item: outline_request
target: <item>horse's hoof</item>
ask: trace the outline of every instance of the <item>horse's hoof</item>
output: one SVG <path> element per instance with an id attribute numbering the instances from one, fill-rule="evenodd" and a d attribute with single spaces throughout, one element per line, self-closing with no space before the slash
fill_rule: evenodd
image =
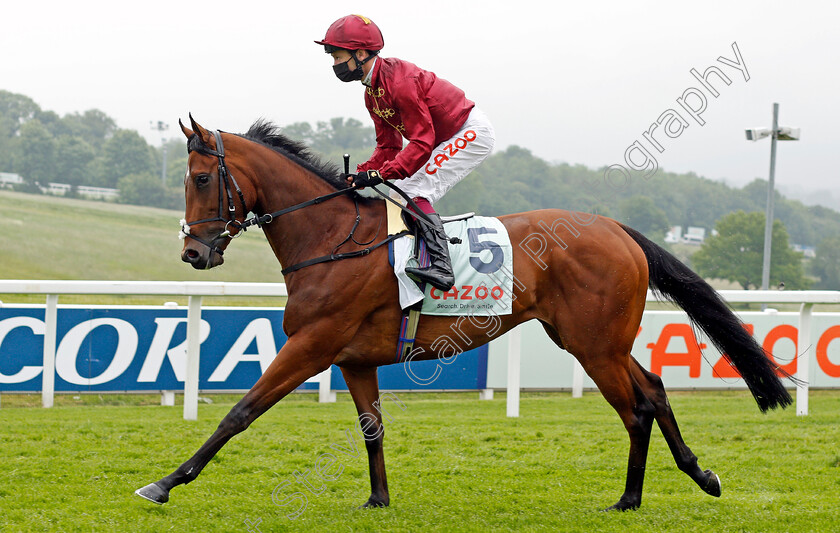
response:
<path id="1" fill-rule="evenodd" d="M 359 507 L 360 509 L 377 508 L 387 507 L 389 504 L 388 502 L 377 499 L 372 496 L 366 503 Z"/>
<path id="2" fill-rule="evenodd" d="M 639 504 L 634 504 L 620 500 L 617 503 L 607 508 L 602 510 L 603 512 L 616 511 L 622 511 L 635 510 L 639 508 Z"/>
<path id="3" fill-rule="evenodd" d="M 706 470 L 704 473 L 710 475 L 703 489 L 706 493 L 715 497 L 720 497 L 722 492 L 722 488 L 719 476 L 710 470 Z"/>
<path id="4" fill-rule="evenodd" d="M 169 501 L 169 491 L 164 490 L 156 484 L 152 483 L 135 491 L 135 494 L 153 503 L 161 505 Z"/>

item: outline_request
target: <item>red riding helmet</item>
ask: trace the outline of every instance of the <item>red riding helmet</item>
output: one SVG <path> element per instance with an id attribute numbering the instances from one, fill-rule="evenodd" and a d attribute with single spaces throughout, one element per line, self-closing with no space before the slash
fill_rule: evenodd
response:
<path id="1" fill-rule="evenodd" d="M 361 15 L 351 15 L 340 18 L 329 27 L 323 40 L 314 42 L 317 44 L 350 50 L 360 50 L 380 51 L 384 46 L 384 41 L 381 31 L 373 21 Z"/>

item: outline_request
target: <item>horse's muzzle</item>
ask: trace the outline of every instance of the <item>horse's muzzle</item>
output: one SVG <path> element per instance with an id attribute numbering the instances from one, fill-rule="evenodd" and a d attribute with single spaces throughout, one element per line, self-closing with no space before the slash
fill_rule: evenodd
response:
<path id="1" fill-rule="evenodd" d="M 216 246 L 215 241 L 213 244 L 213 250 L 209 247 L 201 243 L 197 243 L 193 241 L 185 245 L 182 251 L 181 256 L 182 261 L 188 263 L 194 268 L 198 270 L 203 270 L 212 268 L 220 265 L 224 262 L 224 258 L 222 254 L 215 252 Z"/>

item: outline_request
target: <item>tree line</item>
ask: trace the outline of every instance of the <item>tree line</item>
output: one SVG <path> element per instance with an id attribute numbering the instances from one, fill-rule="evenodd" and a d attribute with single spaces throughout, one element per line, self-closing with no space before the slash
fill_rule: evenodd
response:
<path id="1" fill-rule="evenodd" d="M 173 208 L 180 208 L 184 205 L 182 189 L 174 187 L 182 182 L 186 156 L 183 140 L 175 139 L 168 148 L 168 153 L 177 155 L 169 162 L 165 184 L 161 181 L 162 149 L 151 147 L 137 131 L 118 128 L 115 120 L 102 111 L 95 109 L 60 116 L 52 111 L 44 110 L 29 97 L 0 90 L 0 171 L 19 174 L 24 181 L 22 191 L 36 193 L 52 182 L 71 185 L 70 196 L 81 185 L 119 189 L 121 202 Z M 174 170 L 179 159 L 181 171 Z"/>
<path id="2" fill-rule="evenodd" d="M 767 181 L 757 179 L 740 189 L 690 173 L 677 174 L 661 170 L 649 179 L 639 175 L 605 178 L 606 168 L 593 169 L 579 164 L 551 163 L 533 155 L 528 149 L 514 145 L 493 154 L 435 206 L 443 213 L 469 212 L 492 216 L 543 208 L 560 208 L 598 213 L 632 226 L 661 245 L 669 226 L 701 226 L 709 232 L 718 225 L 719 236 L 707 239 L 708 246 L 720 244 L 726 234 L 760 227 L 763 244 L 763 214 L 766 201 Z M 178 132 L 168 143 L 166 182 L 161 184 L 162 149 L 150 146 L 138 132 L 118 128 L 114 120 L 97 109 L 62 116 L 43 110 L 30 98 L 0 90 L 0 171 L 19 173 L 26 182 L 23 188 L 35 192 L 38 183 L 56 182 L 117 188 L 122 202 L 179 209 L 183 207 L 183 174 L 187 155 L 183 138 Z M 808 269 L 820 288 L 840 288 L 840 212 L 820 206 L 807 206 L 776 193 L 775 213 L 780 229 L 774 229 L 773 250 L 787 250 L 789 242 L 816 247 L 817 255 Z M 340 165 L 345 152 L 352 156 L 352 168 L 369 157 L 376 142 L 373 127 L 355 119 L 335 118 L 314 125 L 302 121 L 282 127 L 286 135 L 305 142 L 317 154 Z M 694 266 L 704 275 L 728 278 L 746 287 L 756 287 L 756 275 L 745 276 L 733 267 L 731 276 L 720 270 L 723 253 L 704 251 Z M 802 268 L 801 254 L 783 254 L 783 262 L 800 265 L 800 276 L 780 267 L 789 288 L 805 288 L 809 283 Z M 746 255 L 734 254 L 728 262 L 752 264 Z M 724 219 L 740 212 L 750 215 L 732 222 Z M 760 254 L 753 243 L 737 246 Z"/>

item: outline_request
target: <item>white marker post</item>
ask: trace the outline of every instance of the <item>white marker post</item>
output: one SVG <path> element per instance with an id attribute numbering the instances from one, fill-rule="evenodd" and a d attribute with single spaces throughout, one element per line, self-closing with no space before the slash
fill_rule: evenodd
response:
<path id="1" fill-rule="evenodd" d="M 188 303 L 187 340 L 187 371 L 185 380 L 184 399 L 184 420 L 197 420 L 197 412 L 199 380 L 200 342 L 201 306 L 202 296 L 190 295 Z"/>
<path id="2" fill-rule="evenodd" d="M 507 417 L 519 417 L 520 390 L 521 338 L 521 328 L 518 326 L 508 332 L 508 357 L 507 380 Z"/>

